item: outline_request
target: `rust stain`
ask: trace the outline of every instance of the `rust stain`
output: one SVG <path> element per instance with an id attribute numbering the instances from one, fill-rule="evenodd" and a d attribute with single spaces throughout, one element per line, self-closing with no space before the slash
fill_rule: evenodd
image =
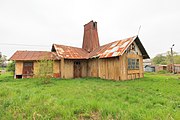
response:
<path id="1" fill-rule="evenodd" d="M 106 58 L 119 56 L 123 54 L 124 52 L 134 40 L 136 37 L 136 36 L 133 37 L 121 40 L 116 41 L 105 45 L 98 48 L 94 51 L 91 53 L 90 53 L 89 57 L 92 58 L 98 57 L 101 58 Z"/>
<path id="2" fill-rule="evenodd" d="M 45 59 L 54 60 L 58 60 L 59 59 L 58 55 L 54 52 L 40 51 L 16 51 L 10 59 L 11 60 L 40 60 Z"/>
<path id="3" fill-rule="evenodd" d="M 136 36 L 129 38 L 112 42 L 108 44 L 101 46 L 97 48 L 93 51 L 89 53 L 89 52 L 81 48 L 74 47 L 62 45 L 54 44 L 53 45 L 54 50 L 51 50 L 54 52 L 38 51 L 18 51 L 9 59 L 14 60 L 39 60 L 43 58 L 43 56 L 47 56 L 47 59 L 50 59 L 57 60 L 62 58 L 67 59 L 81 59 L 98 58 L 107 58 L 114 57 L 122 55 L 132 42 L 135 40 Z"/>

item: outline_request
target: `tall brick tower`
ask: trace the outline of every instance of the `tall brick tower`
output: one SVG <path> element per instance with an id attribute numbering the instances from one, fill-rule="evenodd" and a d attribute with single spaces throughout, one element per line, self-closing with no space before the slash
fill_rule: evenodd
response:
<path id="1" fill-rule="evenodd" d="M 97 22 L 90 21 L 90 22 L 84 25 L 84 30 L 83 43 L 82 48 L 87 51 L 90 52 L 94 50 L 100 46 L 99 41 L 97 29 Z"/>

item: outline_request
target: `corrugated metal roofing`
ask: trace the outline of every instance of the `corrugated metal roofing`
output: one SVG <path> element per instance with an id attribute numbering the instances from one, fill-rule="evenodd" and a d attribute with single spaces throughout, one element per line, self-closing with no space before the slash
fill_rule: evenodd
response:
<path id="1" fill-rule="evenodd" d="M 26 60 L 40 60 L 45 59 L 54 60 L 58 60 L 59 58 L 55 52 L 40 51 L 16 51 L 10 59 L 11 60 L 23 60 L 21 61 Z"/>
<path id="2" fill-rule="evenodd" d="M 136 40 L 137 36 L 135 36 L 121 40 L 116 41 L 99 47 L 93 51 L 89 53 L 85 50 L 81 48 L 74 47 L 61 45 L 53 44 L 53 46 L 52 51 L 57 53 L 60 58 L 71 59 L 80 59 L 97 58 L 107 58 L 114 57 L 122 55 L 132 42 Z M 144 47 L 141 48 L 143 49 L 142 52 L 144 49 Z M 137 42 L 139 42 L 138 40 Z"/>
<path id="3" fill-rule="evenodd" d="M 47 56 L 48 59 L 58 59 L 62 58 L 67 59 L 80 59 L 99 58 L 108 58 L 112 57 L 121 56 L 129 46 L 130 45 L 131 45 L 134 40 L 138 46 L 139 47 L 144 59 L 149 58 L 149 57 L 147 53 L 139 39 L 138 36 L 135 36 L 121 40 L 116 41 L 99 47 L 90 53 L 85 50 L 81 48 L 74 47 L 68 46 L 63 45 L 53 44 L 52 48 L 52 52 L 40 51 L 18 51 L 9 59 L 14 60 L 38 60 L 43 59 L 44 56 Z"/>
<path id="4" fill-rule="evenodd" d="M 52 51 L 55 51 L 60 58 L 71 59 L 88 59 L 88 55 L 89 53 L 85 50 L 81 48 L 74 47 L 62 45 L 54 44 L 53 45 Z"/>
<path id="5" fill-rule="evenodd" d="M 89 57 L 92 58 L 98 57 L 101 58 L 106 58 L 119 56 L 123 54 L 124 52 L 134 40 L 135 40 L 136 36 L 133 37 L 121 40 L 116 41 L 102 46 L 98 48 L 92 52 L 90 53 Z"/>

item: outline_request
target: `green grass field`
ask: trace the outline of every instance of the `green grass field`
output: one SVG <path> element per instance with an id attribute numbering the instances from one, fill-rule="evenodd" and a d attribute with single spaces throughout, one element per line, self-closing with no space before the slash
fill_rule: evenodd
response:
<path id="1" fill-rule="evenodd" d="M 60 79 L 52 79 L 50 84 L 43 84 L 37 79 L 22 79 L 14 80 L 10 74 L 0 76 L 0 120 L 23 119 L 28 119 L 32 120 L 49 119 L 62 120 L 81 119 L 79 120 L 88 119 L 103 119 L 134 120 L 153 120 L 151 119 L 160 120 L 180 120 L 180 77 L 177 75 L 162 75 L 158 74 L 146 73 L 144 78 L 135 80 L 128 81 L 118 82 L 99 79 L 95 78 L 73 79 L 62 80 Z"/>

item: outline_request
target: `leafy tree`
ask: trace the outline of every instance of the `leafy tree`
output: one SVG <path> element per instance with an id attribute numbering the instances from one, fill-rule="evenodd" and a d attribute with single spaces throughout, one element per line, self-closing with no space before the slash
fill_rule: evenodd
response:
<path id="1" fill-rule="evenodd" d="M 160 54 L 156 55 L 153 59 L 153 63 L 156 64 L 162 64 L 160 65 L 167 64 L 171 64 L 172 62 L 172 56 L 170 51 L 167 51 L 166 55 L 162 56 L 164 55 Z M 173 59 L 175 64 L 180 64 L 180 55 L 179 55 L 175 52 L 173 52 Z"/>
<path id="2" fill-rule="evenodd" d="M 176 64 L 180 64 L 180 55 L 176 55 L 175 57 L 174 55 L 174 63 Z"/>
<path id="3" fill-rule="evenodd" d="M 153 63 L 156 64 L 167 64 L 166 57 L 161 54 L 159 54 L 153 58 Z"/>
<path id="4" fill-rule="evenodd" d="M 6 63 L 5 63 L 7 60 L 7 56 L 3 55 L 2 54 L 0 51 L 0 67 L 5 67 L 6 65 Z"/>
<path id="5" fill-rule="evenodd" d="M 50 80 L 53 76 L 53 60 L 49 60 L 45 58 L 44 59 L 37 61 L 38 65 L 38 69 L 39 67 L 38 72 L 38 78 L 40 78 L 43 83 L 46 84 L 50 83 Z"/>
<path id="6" fill-rule="evenodd" d="M 15 72 L 15 62 L 13 61 L 7 65 L 7 71 Z"/>

